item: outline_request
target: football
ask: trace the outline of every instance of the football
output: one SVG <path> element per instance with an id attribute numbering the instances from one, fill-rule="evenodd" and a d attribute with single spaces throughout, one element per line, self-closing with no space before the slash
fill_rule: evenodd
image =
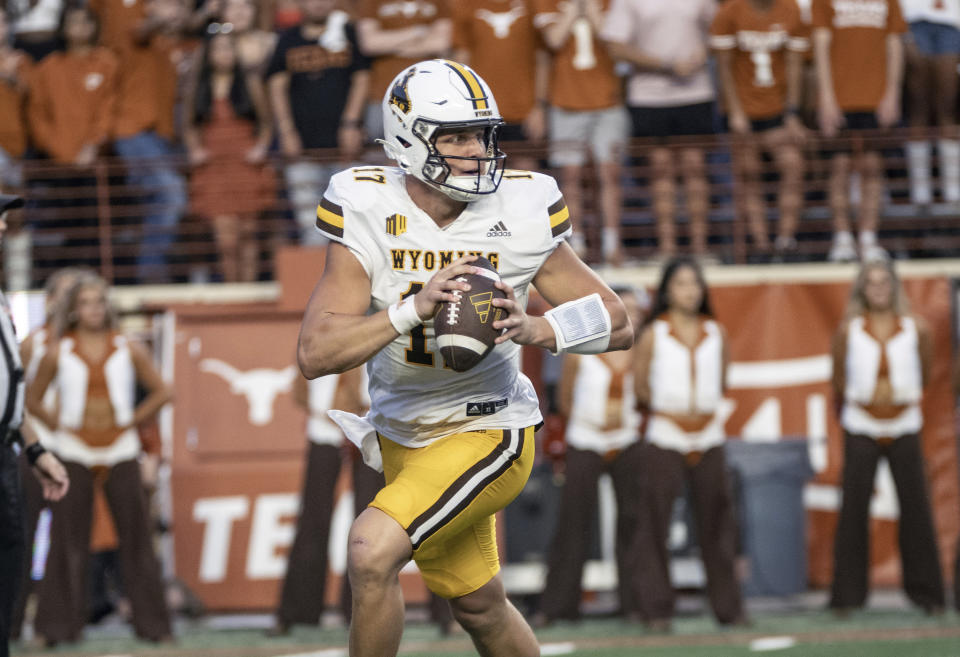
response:
<path id="1" fill-rule="evenodd" d="M 485 257 L 480 257 L 470 264 L 483 269 L 483 273 L 460 275 L 456 280 L 468 283 L 472 288 L 467 292 L 455 291 L 456 301 L 443 302 L 434 318 L 435 337 L 442 357 L 446 366 L 458 372 L 464 372 L 477 365 L 494 347 L 494 341 L 501 331 L 494 329 L 492 324 L 503 315 L 503 309 L 495 307 L 492 303 L 493 298 L 505 298 L 505 293 L 494 286 L 500 278 L 492 264 Z"/>

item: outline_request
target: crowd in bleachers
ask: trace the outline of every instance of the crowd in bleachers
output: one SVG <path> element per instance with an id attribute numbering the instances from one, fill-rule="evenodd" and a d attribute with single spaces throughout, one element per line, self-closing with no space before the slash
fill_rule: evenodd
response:
<path id="1" fill-rule="evenodd" d="M 796 236 L 810 192 L 804 185 L 812 156 L 829 163 L 822 192 L 833 224 L 830 260 L 848 261 L 881 253 L 877 222 L 890 195 L 884 181 L 890 147 L 882 132 L 901 123 L 901 107 L 908 106 L 909 142 L 893 148 L 908 165 L 910 201 L 918 214 L 960 202 L 960 143 L 955 126 L 960 3 L 928 0 L 698 0 L 675 5 L 654 0 L 79 0 L 7 0 L 0 25 L 0 185 L 26 189 L 29 200 L 24 228 L 13 231 L 6 246 L 8 287 L 20 289 L 42 281 L 29 264 L 104 266 L 104 212 L 127 259 L 113 256 L 130 273 L 115 280 L 166 282 L 185 218 L 199 221 L 217 245 L 219 277 L 226 281 L 250 281 L 259 277 L 264 234 L 259 218 L 282 197 L 289 205 L 290 239 L 315 244 L 314 209 L 332 172 L 350 163 L 384 161 L 372 141 L 381 134 L 380 99 L 393 76 L 413 61 L 448 56 L 470 65 L 491 84 L 505 122 L 500 138 L 515 168 L 550 168 L 559 178 L 576 228 L 571 246 L 599 263 L 622 265 L 628 237 L 621 231 L 626 216 L 639 202 L 655 225 L 656 253 L 665 258 L 683 249 L 705 258 L 718 237 L 711 234 L 712 183 L 725 175 L 735 214 L 746 225 L 757 260 L 801 258 Z M 707 147 L 714 134 L 730 134 L 721 151 Z M 545 143 L 545 162 L 524 148 Z M 646 187 L 642 202 L 629 190 Z"/>

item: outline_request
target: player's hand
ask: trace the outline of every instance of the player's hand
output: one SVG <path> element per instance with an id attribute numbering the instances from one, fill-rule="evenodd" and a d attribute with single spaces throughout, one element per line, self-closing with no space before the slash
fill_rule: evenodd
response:
<path id="1" fill-rule="evenodd" d="M 44 499 L 51 501 L 58 501 L 65 496 L 69 488 L 69 479 L 65 468 L 55 456 L 49 452 L 44 452 L 37 459 L 32 469 L 41 485 Z"/>
<path id="2" fill-rule="evenodd" d="M 478 258 L 474 255 L 467 255 L 454 261 L 449 265 L 434 274 L 414 297 L 414 301 L 418 316 L 425 321 L 433 317 L 437 311 L 441 303 L 456 300 L 452 291 L 457 290 L 464 292 L 471 290 L 470 286 L 466 283 L 455 280 L 460 274 L 476 273 L 479 268 L 469 264 Z"/>
<path id="3" fill-rule="evenodd" d="M 821 96 L 818 108 L 818 118 L 821 131 L 825 137 L 835 137 L 846 121 L 834 98 L 825 96 Z"/>
<path id="4" fill-rule="evenodd" d="M 899 94 L 888 90 L 881 99 L 876 111 L 876 117 L 879 125 L 883 128 L 889 128 L 895 125 L 900 119 L 900 109 Z"/>
<path id="5" fill-rule="evenodd" d="M 495 339 L 495 344 L 500 344 L 510 340 L 522 345 L 540 343 L 541 334 L 538 321 L 546 324 L 546 320 L 541 317 L 535 317 L 528 315 L 516 298 L 514 290 L 509 284 L 500 279 L 495 286 L 506 294 L 506 299 L 494 298 L 491 303 L 496 307 L 504 309 L 507 314 L 506 318 L 493 322 L 493 328 L 499 330 L 507 329 Z"/>

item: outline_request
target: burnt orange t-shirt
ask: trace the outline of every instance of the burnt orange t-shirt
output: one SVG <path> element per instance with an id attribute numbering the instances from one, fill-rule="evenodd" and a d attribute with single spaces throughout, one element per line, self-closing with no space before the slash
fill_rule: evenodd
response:
<path id="1" fill-rule="evenodd" d="M 100 43 L 112 50 L 119 58 L 120 68 L 119 94 L 114 133 L 115 138 L 130 137 L 144 131 L 151 130 L 169 139 L 174 136 L 174 106 L 176 101 L 177 73 L 175 66 L 177 46 L 169 36 L 155 36 L 145 43 L 137 39 L 137 28 L 147 16 L 146 0 L 90 0 L 89 5 L 101 20 Z"/>
<path id="2" fill-rule="evenodd" d="M 783 113 L 787 90 L 786 50 L 802 52 L 809 50 L 809 42 L 795 0 L 776 0 L 767 11 L 759 10 L 751 0 L 729 0 L 721 6 L 711 26 L 710 44 L 714 49 L 733 51 L 733 74 L 736 93 L 747 116 L 752 119 L 772 118 Z"/>
<path id="3" fill-rule="evenodd" d="M 156 36 L 147 45 L 133 47 L 125 52 L 121 64 L 120 91 L 114 135 L 118 138 L 130 137 L 147 130 L 152 130 L 163 137 L 170 138 L 174 137 L 174 109 L 177 93 L 177 75 L 176 62 L 179 56 L 179 43 L 169 37 Z"/>
<path id="4" fill-rule="evenodd" d="M 875 112 L 883 95 L 886 84 L 886 37 L 891 34 L 900 34 L 908 31 L 898 0 L 812 0 L 813 29 L 825 28 L 831 30 L 830 57 L 834 90 L 840 109 L 847 112 Z"/>
<path id="5" fill-rule="evenodd" d="M 363 0 L 358 14 L 360 20 L 369 19 L 376 20 L 381 30 L 389 30 L 420 26 L 429 26 L 439 19 L 451 19 L 450 10 L 446 0 Z M 388 55 L 374 57 L 372 62 L 369 92 L 369 102 L 380 103 L 392 79 L 407 67 L 425 58 L 408 58 Z"/>
<path id="6" fill-rule="evenodd" d="M 50 54 L 37 66 L 31 80 L 29 103 L 29 119 L 35 145 L 59 163 L 72 163 L 84 144 L 105 142 L 111 135 L 117 98 L 118 65 L 116 57 L 106 48 L 96 47 L 84 54 L 61 52 Z"/>
<path id="7" fill-rule="evenodd" d="M 17 65 L 16 74 L 18 79 L 16 83 L 5 80 L 0 81 L 0 117 L 4 117 L 0 124 L 0 146 L 10 157 L 19 158 L 24 154 L 27 144 L 26 92 L 33 69 L 32 60 L 24 53 L 16 53 L 19 60 Z"/>
<path id="8" fill-rule="evenodd" d="M 455 2 L 453 6 L 453 43 L 455 49 L 469 51 L 469 64 L 490 86 L 502 117 L 509 123 L 519 123 L 526 119 L 536 102 L 535 76 L 538 35 L 533 23 L 532 9 L 528 0 L 476 0 L 472 2 Z"/>
<path id="9" fill-rule="evenodd" d="M 572 111 L 586 111 L 610 108 L 620 103 L 622 95 L 620 81 L 614 72 L 614 62 L 585 18 L 574 23 L 570 35 L 560 51 L 552 53 L 552 60 L 550 80 L 550 101 L 553 106 Z M 534 23 L 542 28 L 559 15 L 560 7 L 566 0 L 534 0 Z M 601 0 L 604 12 L 609 9 L 610 0 Z"/>
<path id="10" fill-rule="evenodd" d="M 132 47 L 137 28 L 146 16 L 146 0 L 88 0 L 88 6 L 97 16 L 100 23 L 99 37 L 101 45 L 108 47 L 116 53 Z"/>

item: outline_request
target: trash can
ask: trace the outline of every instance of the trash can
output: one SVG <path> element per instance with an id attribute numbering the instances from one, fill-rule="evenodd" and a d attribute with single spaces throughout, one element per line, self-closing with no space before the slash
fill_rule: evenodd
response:
<path id="1" fill-rule="evenodd" d="M 803 503 L 804 485 L 814 474 L 810 465 L 806 440 L 795 439 L 772 443 L 752 443 L 735 440 L 728 441 L 725 446 L 727 462 L 737 486 L 741 526 L 741 546 L 749 564 L 749 575 L 743 586 L 744 596 L 786 596 L 802 592 L 807 588 L 806 514 Z"/>

